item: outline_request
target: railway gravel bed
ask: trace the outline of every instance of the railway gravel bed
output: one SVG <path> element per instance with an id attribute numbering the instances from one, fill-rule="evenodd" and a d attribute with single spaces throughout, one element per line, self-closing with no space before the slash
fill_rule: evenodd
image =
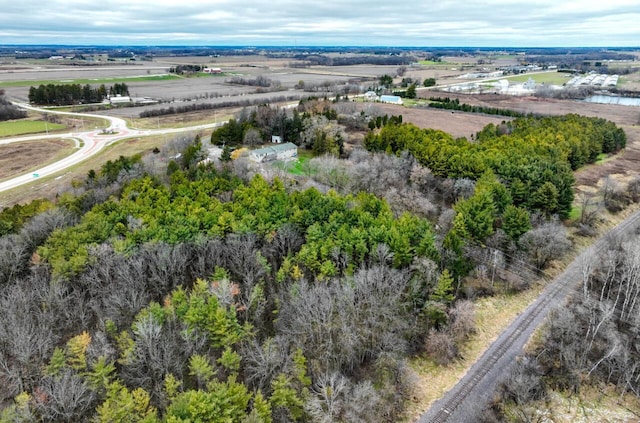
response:
<path id="1" fill-rule="evenodd" d="M 460 423 L 477 421 L 486 406 L 491 399 L 499 382 L 509 374 L 513 364 L 534 332 L 542 323 L 552 309 L 563 304 L 581 281 L 581 262 L 591 254 L 602 251 L 612 237 L 620 236 L 636 229 L 640 222 L 640 212 L 635 212 L 620 224 L 601 237 L 590 247 L 584 251 L 557 277 L 550 282 L 541 294 L 524 312 L 520 314 L 485 352 L 458 383 L 419 418 L 418 423 L 436 423 L 453 422 Z"/>

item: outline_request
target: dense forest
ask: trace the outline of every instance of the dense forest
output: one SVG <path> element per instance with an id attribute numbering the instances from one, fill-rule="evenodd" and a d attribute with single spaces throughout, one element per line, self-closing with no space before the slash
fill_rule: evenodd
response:
<path id="1" fill-rule="evenodd" d="M 429 263 L 438 258 L 430 223 L 406 212 L 396 218 L 385 201 L 365 192 L 351 197 L 314 189 L 290 190 L 277 179 L 269 184 L 259 175 L 244 183 L 226 170 L 191 165 L 172 173 L 167 185 L 152 176 L 140 176 L 140 157 L 110 162 L 86 179 L 91 188 L 82 195 L 62 197 L 56 206 L 42 202 L 3 211 L 7 234 L 1 239 L 3 324 L 1 336 L 4 402 L 14 397 L 14 405 L 4 409 L 2 420 L 79 421 L 117 421 L 126 416 L 133 421 L 302 421 L 330 416 L 350 421 L 371 421 L 376 415 L 390 419 L 400 409 L 404 386 L 403 357 L 419 345 L 428 321 L 421 311 L 427 301 L 446 306 L 452 299 L 451 279 L 437 276 L 435 265 L 412 275 L 408 267 L 419 259 Z M 95 200 L 96 190 L 112 188 L 114 173 L 129 181 L 104 201 Z"/>
<path id="2" fill-rule="evenodd" d="M 512 204 L 549 215 L 556 214 L 566 218 L 572 206 L 574 180 L 572 171 L 588 163 L 593 163 L 601 153 L 615 153 L 626 145 L 626 136 L 623 130 L 606 120 L 575 115 L 567 115 L 559 117 L 534 117 L 520 118 L 497 125 L 489 124 L 471 140 L 453 138 L 444 132 L 430 129 L 421 129 L 409 124 L 397 125 L 392 122 L 378 133 L 370 132 L 365 139 L 365 146 L 371 151 L 386 151 L 396 153 L 407 150 L 424 166 L 430 169 L 435 175 L 445 177 L 478 179 L 487 172 L 493 172 L 507 189 L 509 198 L 504 205 Z"/>
<path id="3" fill-rule="evenodd" d="M 30 103 L 41 105 L 52 106 L 98 103 L 103 101 L 108 96 L 115 96 L 119 95 L 128 96 L 129 94 L 128 86 L 124 83 L 116 83 L 108 89 L 102 83 L 99 87 L 94 88 L 87 84 L 83 86 L 79 84 L 42 84 L 37 87 L 31 86 L 29 90 L 28 98 Z"/>
<path id="4" fill-rule="evenodd" d="M 475 329 L 473 297 L 525 288 L 533 280 L 532 270 L 541 269 L 565 252 L 570 242 L 554 215 L 566 213 L 573 197 L 571 169 L 624 146 L 624 134 L 610 122 L 571 115 L 563 118 L 524 118 L 486 128 L 469 141 L 402 123 L 402 117 L 343 116 L 329 102 L 305 101 L 294 111 L 261 106 L 245 110 L 208 139 L 177 139 L 147 156 L 120 157 L 91 172 L 54 202 L 41 200 L 0 210 L 0 375 L 1 421 L 85 422 L 136 421 L 188 422 L 397 421 L 412 388 L 405 360 L 420 353 L 443 365 L 457 359 L 460 346 Z M 277 133 L 321 154 L 306 163 L 303 177 L 290 176 L 283 166 L 261 173 L 244 160 L 203 164 L 206 143 L 250 143 Z M 349 126 L 369 131 L 364 143 L 372 152 L 336 148 Z"/>

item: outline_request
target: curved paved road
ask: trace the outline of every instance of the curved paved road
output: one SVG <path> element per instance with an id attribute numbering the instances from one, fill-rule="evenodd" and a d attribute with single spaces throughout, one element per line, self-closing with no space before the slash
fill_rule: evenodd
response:
<path id="1" fill-rule="evenodd" d="M 120 118 L 102 115 L 46 110 L 20 103 L 14 103 L 21 108 L 46 113 L 105 119 L 109 121 L 109 126 L 104 130 L 97 130 L 74 133 L 53 134 L 45 135 L 36 135 L 1 139 L 0 144 L 5 144 L 18 142 L 52 138 L 75 139 L 81 146 L 79 150 L 57 162 L 0 183 L 0 192 L 14 188 L 33 181 L 37 177 L 43 177 L 53 175 L 86 159 L 97 153 L 103 148 L 111 143 L 127 138 L 154 135 L 169 134 L 194 131 L 221 126 L 224 122 L 214 123 L 183 128 L 148 130 L 141 131 L 128 128 L 125 120 Z"/>
<path id="2" fill-rule="evenodd" d="M 619 225 L 600 238 L 588 249 L 582 253 L 567 267 L 565 271 L 551 282 L 547 286 L 538 298 L 522 313 L 511 324 L 486 351 L 461 380 L 426 412 L 419 418 L 418 423 L 456 422 L 454 423 L 476 422 L 493 395 L 498 382 L 508 375 L 517 357 L 522 354 L 524 346 L 536 329 L 552 309 L 564 303 L 569 295 L 582 282 L 581 266 L 585 259 L 589 260 L 590 254 L 602 251 L 610 238 L 628 233 L 640 225 L 640 212 L 636 212 Z"/>

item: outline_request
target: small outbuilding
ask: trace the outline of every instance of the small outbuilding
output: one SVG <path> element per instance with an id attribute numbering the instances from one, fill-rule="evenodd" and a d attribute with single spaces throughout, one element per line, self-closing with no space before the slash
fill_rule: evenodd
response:
<path id="1" fill-rule="evenodd" d="M 111 96 L 110 95 L 109 100 L 110 104 L 114 105 L 121 104 L 128 104 L 132 102 L 131 98 L 128 96 L 124 96 L 117 94 L 119 95 Z"/>

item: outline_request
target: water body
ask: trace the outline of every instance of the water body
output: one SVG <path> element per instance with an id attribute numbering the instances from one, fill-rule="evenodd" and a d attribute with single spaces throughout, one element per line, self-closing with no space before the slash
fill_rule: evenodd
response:
<path id="1" fill-rule="evenodd" d="M 640 106 L 640 98 L 634 97 L 628 97 L 605 95 L 594 95 L 585 99 L 584 101 L 588 102 L 604 104 L 613 104 L 629 106 Z"/>

